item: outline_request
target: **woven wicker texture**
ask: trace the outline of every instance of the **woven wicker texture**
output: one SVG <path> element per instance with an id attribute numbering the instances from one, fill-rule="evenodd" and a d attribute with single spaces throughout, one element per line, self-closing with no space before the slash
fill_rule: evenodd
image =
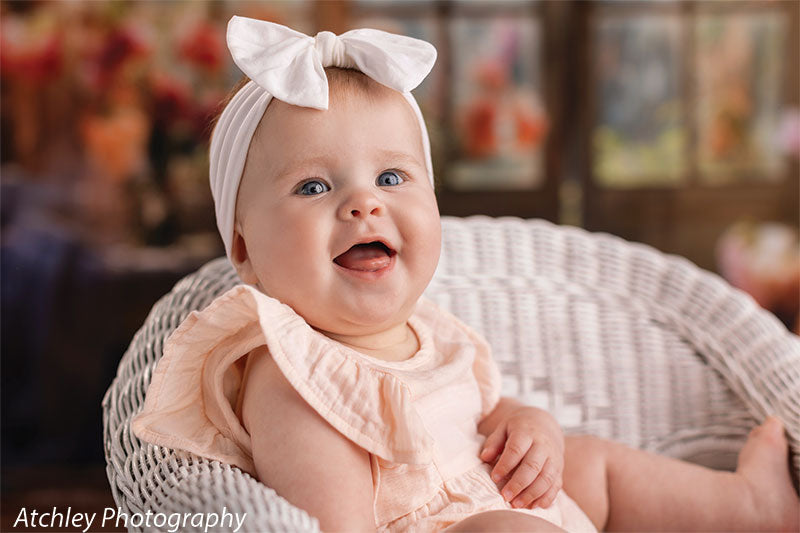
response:
<path id="1" fill-rule="evenodd" d="M 543 221 L 479 217 L 461 218 L 443 217 L 443 258 L 426 295 L 464 320 L 488 338 L 503 374 L 503 393 L 551 411 L 568 433 L 591 433 L 637 447 L 715 467 L 732 469 L 748 431 L 769 412 L 779 415 L 787 426 L 795 475 L 800 472 L 800 340 L 746 295 L 680 257 L 665 255 L 648 246 Z M 181 281 L 154 306 L 121 360 L 117 376 L 103 399 L 104 437 L 107 472 L 116 503 L 126 512 L 202 513 L 227 511 L 248 513 L 244 528 L 249 531 L 318 531 L 317 521 L 238 469 L 186 453 L 142 443 L 130 432 L 130 420 L 139 410 L 165 340 L 191 311 L 201 309 L 240 280 L 226 259 L 220 257 Z"/>

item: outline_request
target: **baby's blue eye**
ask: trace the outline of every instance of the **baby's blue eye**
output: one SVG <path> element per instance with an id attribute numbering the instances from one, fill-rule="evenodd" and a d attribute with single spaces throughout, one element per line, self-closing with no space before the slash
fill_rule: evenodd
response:
<path id="1" fill-rule="evenodd" d="M 404 181 L 398 174 L 392 171 L 388 171 L 382 173 L 377 180 L 377 184 L 380 186 L 394 186 L 398 185 Z"/>
<path id="2" fill-rule="evenodd" d="M 330 190 L 328 186 L 321 182 L 316 180 L 312 180 L 304 183 L 297 189 L 296 193 L 302 195 L 316 195 Z"/>

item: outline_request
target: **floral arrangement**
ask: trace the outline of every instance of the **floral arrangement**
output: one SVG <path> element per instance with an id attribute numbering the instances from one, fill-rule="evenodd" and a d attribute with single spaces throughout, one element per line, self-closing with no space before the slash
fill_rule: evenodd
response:
<path id="1" fill-rule="evenodd" d="M 3 3 L 0 24 L 0 69 L 4 104 L 3 127 L 10 134 L 4 162 L 13 161 L 35 176 L 61 175 L 60 179 L 73 182 L 81 205 L 77 209 L 91 226 L 100 222 L 111 240 L 124 240 L 147 245 L 171 245 L 181 232 L 213 229 L 207 175 L 206 147 L 210 133 L 210 118 L 238 74 L 226 58 L 224 41 L 225 17 L 214 4 L 158 2 L 76 2 L 32 3 Z"/>
<path id="2" fill-rule="evenodd" d="M 800 334 L 800 236 L 797 229 L 781 224 L 769 222 L 760 223 L 750 220 L 743 220 L 730 227 L 722 236 L 718 242 L 716 253 L 721 273 L 732 285 L 749 293 L 759 305 L 773 312 L 796 334 Z"/>

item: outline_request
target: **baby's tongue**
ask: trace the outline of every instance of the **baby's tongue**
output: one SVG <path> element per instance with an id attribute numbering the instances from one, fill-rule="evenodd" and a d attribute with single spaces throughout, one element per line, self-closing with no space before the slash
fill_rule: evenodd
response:
<path id="1" fill-rule="evenodd" d="M 386 250 L 382 245 L 375 243 L 363 244 L 355 245 L 346 252 L 335 258 L 334 262 L 345 268 L 362 271 L 375 271 L 383 268 L 389 265 L 390 261 L 390 257 Z"/>

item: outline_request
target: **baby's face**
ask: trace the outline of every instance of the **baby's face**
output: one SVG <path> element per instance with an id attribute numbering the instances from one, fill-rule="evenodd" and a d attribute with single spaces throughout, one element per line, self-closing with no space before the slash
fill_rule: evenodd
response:
<path id="1" fill-rule="evenodd" d="M 290 306 L 311 325 L 320 330 L 343 335 L 373 334 L 405 322 L 435 271 L 441 248 L 441 226 L 433 188 L 427 175 L 420 131 L 412 110 L 400 93 L 386 89 L 373 101 L 362 95 L 335 96 L 326 111 L 293 106 L 273 100 L 251 145 L 238 195 L 236 231 L 233 250 L 234 262 L 242 279 Z"/>

